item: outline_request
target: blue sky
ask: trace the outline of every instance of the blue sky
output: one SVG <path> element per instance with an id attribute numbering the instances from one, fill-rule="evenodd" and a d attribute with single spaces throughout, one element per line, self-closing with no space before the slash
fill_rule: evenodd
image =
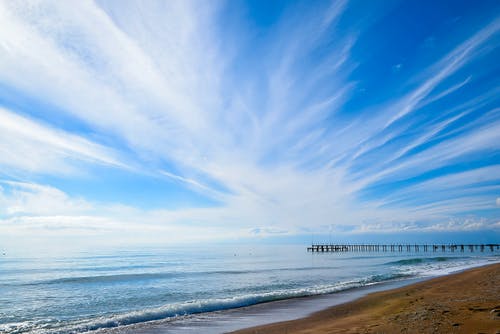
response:
<path id="1" fill-rule="evenodd" d="M 334 234 L 454 233 L 498 237 L 500 228 L 500 121 L 499 86 L 500 4 L 496 1 L 224 1 L 159 1 L 33 2 L 1 1 L 0 6 L 0 232 L 0 242 L 63 240 L 113 240 L 117 242 L 155 242 L 166 243 L 271 238 Z"/>

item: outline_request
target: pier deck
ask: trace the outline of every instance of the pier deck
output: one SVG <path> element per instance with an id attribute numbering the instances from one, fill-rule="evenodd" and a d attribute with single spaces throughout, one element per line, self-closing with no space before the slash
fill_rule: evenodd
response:
<path id="1" fill-rule="evenodd" d="M 314 244 L 307 248 L 307 252 L 438 252 L 436 251 L 443 252 L 463 252 L 467 251 L 472 252 L 482 252 L 487 251 L 494 252 L 500 250 L 500 244 Z"/>

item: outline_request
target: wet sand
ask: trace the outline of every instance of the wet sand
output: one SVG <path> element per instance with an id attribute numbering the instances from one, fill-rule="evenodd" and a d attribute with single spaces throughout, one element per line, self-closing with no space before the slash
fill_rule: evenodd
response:
<path id="1" fill-rule="evenodd" d="M 305 318 L 250 328 L 233 332 L 238 334 L 317 333 L 478 333 L 500 333 L 500 264 L 494 264 L 450 275 L 444 276 L 396 289 L 370 294 L 355 301 L 336 306 L 313 314 Z"/>

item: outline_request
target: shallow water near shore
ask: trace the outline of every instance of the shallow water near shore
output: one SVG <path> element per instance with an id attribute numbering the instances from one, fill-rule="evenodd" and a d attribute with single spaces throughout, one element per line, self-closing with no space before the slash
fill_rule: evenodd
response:
<path id="1" fill-rule="evenodd" d="M 41 254 L 34 256 L 8 254 L 0 258 L 0 333 L 78 333 L 96 330 L 102 332 L 135 332 L 148 333 L 155 329 L 170 333 L 193 333 L 200 330 L 216 333 L 279 320 L 293 319 L 380 288 L 402 284 L 407 280 L 439 275 L 479 265 L 500 261 L 499 252 L 451 253 L 432 252 L 422 253 L 365 253 L 319 254 L 307 253 L 304 245 L 281 246 L 224 246 L 201 248 L 114 250 L 57 254 Z M 241 308 L 258 304 L 257 307 Z M 266 303 L 281 300 L 285 302 Z"/>

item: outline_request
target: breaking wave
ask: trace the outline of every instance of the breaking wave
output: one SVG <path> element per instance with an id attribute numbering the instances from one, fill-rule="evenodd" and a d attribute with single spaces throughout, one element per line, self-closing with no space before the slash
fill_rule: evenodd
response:
<path id="1" fill-rule="evenodd" d="M 196 300 L 186 302 L 169 304 L 158 308 L 152 308 L 125 313 L 82 320 L 78 320 L 68 323 L 62 327 L 56 322 L 51 324 L 46 322 L 43 326 L 33 324 L 27 328 L 24 322 L 22 327 L 17 327 L 15 323 L 1 325 L 0 330 L 7 330 L 11 333 L 22 333 L 26 332 L 63 334 L 72 333 L 79 333 L 101 329 L 117 327 L 158 320 L 166 320 L 194 314 L 232 309 L 262 303 L 293 298 L 327 294 L 348 290 L 387 281 L 409 277 L 409 275 L 399 274 L 388 274 L 386 275 L 376 275 L 368 276 L 358 280 L 346 281 L 306 288 L 284 289 L 261 293 L 252 293 L 238 296 L 223 298 L 215 298 Z M 262 291 L 267 287 L 263 286 Z"/>

